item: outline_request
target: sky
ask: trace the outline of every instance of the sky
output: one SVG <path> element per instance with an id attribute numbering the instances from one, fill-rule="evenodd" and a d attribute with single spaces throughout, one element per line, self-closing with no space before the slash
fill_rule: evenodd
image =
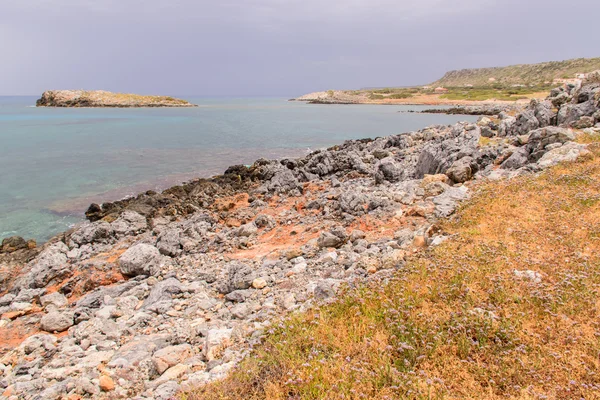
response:
<path id="1" fill-rule="evenodd" d="M 583 57 L 600 57 L 597 23 L 600 7 L 597 0 L 295 0 L 0 0 L 0 95 L 38 95 L 49 89 L 93 89 L 163 95 L 294 96 L 319 90 L 418 85 L 435 81 L 448 70 L 538 62 Z"/>

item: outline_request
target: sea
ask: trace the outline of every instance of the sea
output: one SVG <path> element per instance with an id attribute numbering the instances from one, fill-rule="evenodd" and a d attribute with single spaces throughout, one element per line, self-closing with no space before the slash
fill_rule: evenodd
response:
<path id="1" fill-rule="evenodd" d="M 84 220 L 84 213 L 90 203 L 119 200 L 150 189 L 161 190 L 197 177 L 207 177 L 222 173 L 230 165 L 251 164 L 258 158 L 295 157 L 351 139 L 370 138 L 407 132 L 435 124 L 451 124 L 461 120 L 474 121 L 475 117 L 438 114 L 406 113 L 431 107 L 423 106 L 373 105 L 312 105 L 280 98 L 210 98 L 183 96 L 187 100 L 200 106 L 195 108 L 148 108 L 126 109 L 76 108 L 35 108 L 35 97 L 0 97 L 0 239 L 15 235 L 42 242 Z"/>

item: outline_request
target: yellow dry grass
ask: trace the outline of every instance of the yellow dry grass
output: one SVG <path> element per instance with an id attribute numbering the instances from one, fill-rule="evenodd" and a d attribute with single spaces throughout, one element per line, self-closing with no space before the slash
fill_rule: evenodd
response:
<path id="1" fill-rule="evenodd" d="M 182 395 L 182 399 L 515 399 L 600 399 L 600 210 L 600 146 L 597 139 L 587 136 L 592 156 L 574 163 L 560 165 L 537 176 L 523 177 L 508 181 L 482 184 L 473 199 L 463 206 L 452 220 L 443 223 L 442 228 L 452 239 L 408 262 L 391 281 L 346 291 L 337 302 L 306 313 L 293 315 L 273 328 L 263 343 L 225 380 Z M 540 282 L 516 275 L 515 271 L 531 271 L 541 278 Z"/>
<path id="2" fill-rule="evenodd" d="M 178 99 L 168 96 L 141 95 L 124 93 L 115 93 L 103 91 L 82 91 L 79 98 L 81 101 L 100 102 L 104 103 L 121 105 L 132 104 L 139 104 L 143 105 L 146 104 L 150 105 L 154 104 L 161 105 L 161 104 L 168 105 L 170 104 L 175 105 L 186 105 L 191 103 L 184 100 Z"/>

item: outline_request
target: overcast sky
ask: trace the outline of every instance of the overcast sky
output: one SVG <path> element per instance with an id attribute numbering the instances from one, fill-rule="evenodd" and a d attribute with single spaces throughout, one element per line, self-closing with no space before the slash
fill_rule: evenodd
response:
<path id="1" fill-rule="evenodd" d="M 590 0 L 233 0 L 0 0 L 0 95 L 37 95 L 47 89 L 101 89 L 149 94 L 192 95 L 260 95 L 293 96 L 317 90 L 424 84 L 435 80 L 448 70 L 600 56 L 598 29 L 599 0 Z"/>

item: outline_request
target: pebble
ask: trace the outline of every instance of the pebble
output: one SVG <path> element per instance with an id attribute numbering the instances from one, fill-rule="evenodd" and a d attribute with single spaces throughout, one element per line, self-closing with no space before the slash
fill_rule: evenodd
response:
<path id="1" fill-rule="evenodd" d="M 99 379 L 99 386 L 102 391 L 107 392 L 113 391 L 115 388 L 115 384 L 113 380 L 109 377 L 105 375 L 102 375 Z"/>

